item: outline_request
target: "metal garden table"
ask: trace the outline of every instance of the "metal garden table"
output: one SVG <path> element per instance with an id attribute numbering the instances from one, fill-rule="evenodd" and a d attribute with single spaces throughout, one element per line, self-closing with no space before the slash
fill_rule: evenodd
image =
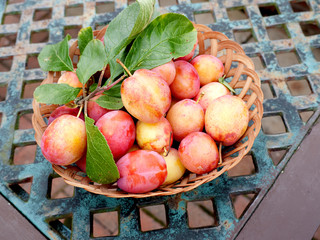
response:
<path id="1" fill-rule="evenodd" d="M 28 87 L 41 81 L 46 76 L 33 61 L 37 55 L 46 44 L 58 42 L 69 32 L 74 38 L 79 28 L 90 26 L 95 29 L 110 22 L 129 3 L 125 1 L 37 0 L 1 0 L 0 5 L 0 93 L 0 190 L 2 197 L 17 209 L 23 217 L 33 224 L 35 228 L 45 236 L 52 239 L 84 239 L 93 238 L 93 215 L 104 212 L 116 214 L 116 224 L 117 230 L 113 237 L 117 239 L 263 239 L 310 239 L 320 222 L 319 192 L 320 172 L 319 155 L 317 151 L 320 129 L 319 124 L 315 124 L 319 116 L 320 71 L 320 0 L 289 1 L 285 0 L 233 0 L 229 1 L 217 0 L 173 0 L 165 1 L 160 0 L 156 3 L 161 12 L 176 12 L 185 14 L 192 21 L 206 24 L 214 30 L 221 31 L 229 37 L 241 43 L 247 55 L 253 59 L 260 75 L 265 96 L 262 128 L 246 161 L 251 163 L 253 169 L 238 176 L 225 174 L 215 180 L 187 193 L 172 196 L 142 199 L 114 199 L 92 194 L 76 187 L 71 197 L 54 199 L 51 195 L 52 184 L 55 177 L 50 165 L 43 157 L 39 148 L 35 146 L 34 133 L 33 129 L 20 127 L 23 118 L 32 112 L 32 96 L 26 94 Z M 154 231 L 141 231 L 140 221 L 141 209 L 154 205 L 163 207 L 166 222 L 162 228 Z M 189 226 L 193 218 L 188 210 L 191 203 L 205 200 L 211 204 L 214 220 L 209 226 L 195 227 Z M 34 157 L 22 165 L 16 159 L 20 148 L 34 146 Z M 6 204 L 1 204 L 0 217 L 2 224 L 14 224 L 13 219 L 7 214 Z M 249 200 L 239 213 L 235 207 L 240 195 Z M 22 186 L 29 183 L 29 192 Z M 46 37 L 39 38 L 39 33 Z M 306 135 L 312 128 L 311 135 Z M 298 90 L 304 85 L 303 91 Z"/>

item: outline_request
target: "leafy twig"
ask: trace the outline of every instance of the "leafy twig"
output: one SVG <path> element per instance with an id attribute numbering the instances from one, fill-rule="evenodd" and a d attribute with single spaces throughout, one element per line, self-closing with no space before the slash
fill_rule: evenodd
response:
<path id="1" fill-rule="evenodd" d="M 81 105 L 83 102 L 87 101 L 94 96 L 95 96 L 95 94 L 101 91 L 106 91 L 110 89 L 115 85 L 121 81 L 127 76 L 124 75 L 112 83 L 107 85 L 107 86 L 102 87 L 98 87 L 92 92 L 88 95 L 89 96 L 84 97 L 76 102 L 77 105 Z"/>

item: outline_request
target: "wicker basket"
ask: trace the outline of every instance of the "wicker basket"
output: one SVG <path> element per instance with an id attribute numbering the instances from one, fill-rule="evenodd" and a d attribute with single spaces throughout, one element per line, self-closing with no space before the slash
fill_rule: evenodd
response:
<path id="1" fill-rule="evenodd" d="M 254 70 L 254 66 L 250 58 L 245 55 L 243 50 L 240 45 L 233 41 L 228 39 L 224 34 L 212 31 L 211 29 L 203 25 L 195 24 L 198 34 L 199 54 L 210 54 L 219 57 L 224 64 L 226 77 L 232 79 L 229 84 L 237 91 L 237 95 L 245 101 L 250 111 L 250 120 L 248 128 L 244 135 L 238 142 L 222 151 L 223 161 L 221 165 L 216 169 L 206 174 L 198 175 L 188 172 L 178 181 L 174 183 L 143 194 L 133 194 L 122 191 L 118 189 L 116 183 L 107 185 L 99 184 L 93 182 L 75 166 L 64 166 L 52 165 L 54 171 L 62 177 L 68 184 L 85 189 L 90 192 L 116 198 L 132 197 L 137 198 L 170 195 L 189 191 L 203 184 L 211 181 L 238 164 L 243 157 L 250 151 L 254 141 L 260 130 L 261 126 L 261 120 L 263 113 L 263 94 L 260 87 L 260 78 Z M 40 145 L 41 137 L 47 126 L 44 118 L 50 117 L 51 112 L 59 105 L 50 105 L 40 104 L 34 100 L 33 103 L 33 113 L 32 123 L 35 130 L 35 138 L 38 145 Z M 57 81 L 62 72 L 49 72 L 47 77 L 41 84 L 53 83 Z M 79 50 L 76 41 L 70 48 L 70 56 L 73 60 L 75 55 L 79 55 Z M 94 31 L 95 38 L 101 39 L 104 36 L 107 26 L 99 31 Z M 205 40 L 210 41 L 210 46 L 205 49 Z M 75 67 L 77 63 L 73 63 Z"/>

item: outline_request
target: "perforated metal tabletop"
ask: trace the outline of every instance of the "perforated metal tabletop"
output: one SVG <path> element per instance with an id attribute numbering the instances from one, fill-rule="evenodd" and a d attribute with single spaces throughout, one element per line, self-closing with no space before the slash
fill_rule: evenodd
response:
<path id="1" fill-rule="evenodd" d="M 103 213 L 107 215 L 109 232 L 105 238 L 112 237 L 119 239 L 135 238 L 144 239 L 231 239 L 235 238 L 264 198 L 266 194 L 319 116 L 320 88 L 320 0 L 295 1 L 283 0 L 234 0 L 230 1 L 216 0 L 183 0 L 157 1 L 157 6 L 161 12 L 175 12 L 184 14 L 191 20 L 208 26 L 214 30 L 220 31 L 241 44 L 248 56 L 252 58 L 262 82 L 262 87 L 265 97 L 262 130 L 258 136 L 249 155 L 244 159 L 242 167 L 196 189 L 187 193 L 171 196 L 142 199 L 114 199 L 89 193 L 82 189 L 75 188 L 62 197 L 54 192 L 55 182 L 60 180 L 53 172 L 50 163 L 45 160 L 35 142 L 30 119 L 32 112 L 32 91 L 47 75 L 40 70 L 35 58 L 46 44 L 59 42 L 68 32 L 75 39 L 80 28 L 90 26 L 95 30 L 109 23 L 129 2 L 124 1 L 36 0 L 2 0 L 0 6 L 0 103 L 0 192 L 12 204 L 44 235 L 51 239 L 87 239 L 97 237 L 94 229 L 98 228 L 97 221 L 99 215 Z M 139 222 L 148 217 L 155 222 L 156 230 L 150 230 Z M 152 206 L 165 217 L 160 219 L 152 213 Z"/>

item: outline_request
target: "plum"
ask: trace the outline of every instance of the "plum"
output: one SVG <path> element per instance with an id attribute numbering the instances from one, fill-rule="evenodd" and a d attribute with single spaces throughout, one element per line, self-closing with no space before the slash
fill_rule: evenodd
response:
<path id="1" fill-rule="evenodd" d="M 168 112 L 166 117 L 171 125 L 173 132 L 173 137 L 176 141 L 180 141 L 190 133 L 195 132 L 202 131 L 204 126 L 204 112 L 200 104 L 199 104 L 193 100 L 189 99 L 184 99 L 173 105 Z"/>
<path id="2" fill-rule="evenodd" d="M 78 108 L 71 108 L 64 105 L 55 109 L 51 114 L 48 120 L 48 125 L 52 123 L 51 122 L 60 116 L 67 114 L 75 116 L 79 115 L 78 114 L 80 109 Z M 79 116 L 80 119 L 84 120 L 84 114 L 81 112 Z"/>
<path id="3" fill-rule="evenodd" d="M 207 134 L 203 132 L 195 132 L 190 134 L 182 140 L 179 146 L 178 150 L 180 159 L 183 165 L 190 171 L 197 174 L 202 174 L 207 173 L 211 171 L 217 167 L 219 160 L 219 152 L 216 144 L 214 140 Z"/>
<path id="4" fill-rule="evenodd" d="M 104 136 L 109 146 L 115 160 L 119 159 L 121 157 L 128 152 L 134 143 L 135 139 L 135 125 L 131 116 L 127 113 L 118 109 L 117 111 L 111 111 L 105 114 L 101 117 L 99 119 L 96 123 L 96 125 L 101 132 Z"/>
<path id="5" fill-rule="evenodd" d="M 63 84 L 61 83 L 67 84 L 72 87 L 77 88 L 82 88 L 77 96 L 78 97 L 82 95 L 82 89 L 83 85 L 79 80 L 75 72 L 67 71 L 60 76 L 60 77 L 57 82 L 59 84 Z"/>
<path id="6" fill-rule="evenodd" d="M 136 127 L 136 138 L 137 142 L 141 149 L 148 150 L 152 150 L 161 153 L 164 151 L 164 148 L 168 149 L 172 144 L 173 139 L 171 126 L 169 122 L 166 118 L 163 117 L 159 122 L 155 123 L 147 123 L 139 121 L 137 122 Z"/>
<path id="7" fill-rule="evenodd" d="M 62 165 L 68 165 L 73 163 L 77 161 L 85 154 L 86 148 L 86 130 L 84 121 L 74 116 L 65 114 L 59 117 L 52 121 L 43 134 L 41 140 L 40 146 L 43 154 L 46 159 L 53 164 Z"/>
<path id="8" fill-rule="evenodd" d="M 136 118 L 141 121 L 149 123 L 154 123 L 159 121 L 165 114 L 168 110 L 170 106 L 171 102 L 171 96 L 170 89 L 168 85 L 162 78 L 160 75 L 150 70 L 143 69 L 139 69 L 130 77 L 124 80 L 121 86 L 121 96 L 123 104 L 127 111 Z"/>
<path id="9" fill-rule="evenodd" d="M 182 99 L 191 98 L 195 97 L 198 93 L 200 88 L 200 83 L 198 74 L 195 68 L 188 62 L 186 61 L 181 60 L 174 62 L 176 69 L 176 75 L 174 81 L 171 83 L 170 88 L 173 97 L 174 97 L 181 100 Z"/>
<path id="10" fill-rule="evenodd" d="M 212 82 L 208 84 L 207 84 L 200 88 L 200 90 L 196 97 L 194 99 L 195 101 L 199 101 L 200 106 L 201 105 L 205 112 L 211 102 L 217 98 L 226 95 L 231 95 L 230 91 L 222 84 L 218 82 Z"/>
<path id="11" fill-rule="evenodd" d="M 202 86 L 211 82 L 216 81 L 220 80 L 218 79 L 224 75 L 224 66 L 220 59 L 212 55 L 199 55 L 193 59 L 190 63 L 193 65 L 197 72 L 199 76 L 201 86 Z"/>
<path id="12" fill-rule="evenodd" d="M 175 182 L 181 178 L 185 172 L 186 169 L 185 168 L 181 162 L 180 159 L 179 154 L 177 149 L 171 148 L 167 156 L 164 156 L 165 162 L 166 160 L 167 170 L 167 177 L 164 183 L 162 184 L 165 185 L 170 184 Z"/>
<path id="13" fill-rule="evenodd" d="M 94 120 L 95 122 L 99 121 L 97 120 L 106 113 L 112 110 L 107 109 L 102 107 L 97 103 L 94 101 L 96 100 L 102 96 L 102 94 L 100 94 L 95 96 L 88 101 L 87 108 L 87 112 L 88 116 Z"/>
<path id="14" fill-rule="evenodd" d="M 169 86 L 173 81 L 175 77 L 176 73 L 176 71 L 175 66 L 173 61 L 171 59 L 171 61 L 165 64 L 164 64 L 152 69 L 152 71 L 153 71 L 159 74 L 167 83 Z"/>
<path id="15" fill-rule="evenodd" d="M 76 164 L 80 169 L 82 172 L 86 173 L 86 154 L 84 154 L 76 163 Z"/>
<path id="16" fill-rule="evenodd" d="M 206 111 L 205 116 L 205 127 L 206 131 L 215 141 L 220 142 L 225 146 L 229 146 L 233 144 L 240 139 L 240 138 L 245 132 L 247 128 L 249 120 L 249 112 L 248 108 L 243 100 L 237 96 L 229 95 L 225 95 L 214 100 L 209 106 Z"/>
<path id="17" fill-rule="evenodd" d="M 118 160 L 116 164 L 120 173 L 120 177 L 117 182 L 119 188 L 129 193 L 143 193 L 151 191 L 159 187 L 165 180 L 167 176 L 167 170 L 166 163 L 163 157 L 159 154 L 157 152 L 145 150 L 138 150 L 128 153 Z"/>

